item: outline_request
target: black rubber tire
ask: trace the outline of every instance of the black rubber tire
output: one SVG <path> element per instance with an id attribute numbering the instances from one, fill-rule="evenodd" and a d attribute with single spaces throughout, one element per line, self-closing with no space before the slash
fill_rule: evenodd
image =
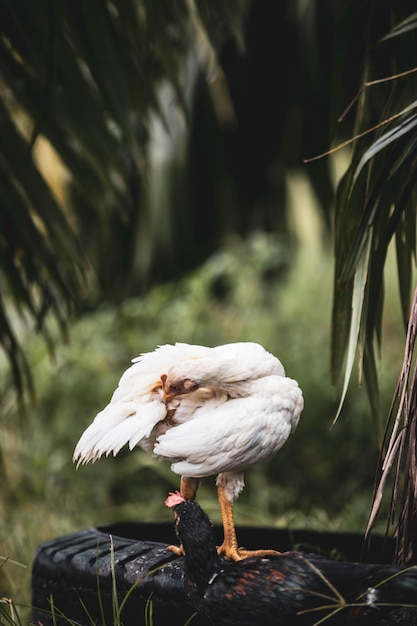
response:
<path id="1" fill-rule="evenodd" d="M 183 625 L 195 611 L 187 602 L 182 589 L 182 561 L 167 550 L 167 544 L 146 540 L 138 541 L 132 538 L 118 535 L 119 527 L 106 530 L 91 528 L 44 543 L 39 547 L 34 560 L 32 574 L 32 622 L 44 626 L 68 626 L 70 620 L 82 626 L 90 626 L 94 624 L 111 626 L 114 622 L 114 580 L 117 588 L 117 601 L 119 605 L 129 596 L 119 618 L 124 625 L 158 624 Z M 193 625 L 207 626 L 208 622 L 200 616 L 192 621 Z M 154 618 L 149 622 L 151 611 Z"/>
<path id="2" fill-rule="evenodd" d="M 194 612 L 183 593 L 182 584 L 183 558 L 174 556 L 166 547 L 175 541 L 173 525 L 163 524 L 139 524 L 131 523 L 84 530 L 40 544 L 35 556 L 32 573 L 32 622 L 44 626 L 66 626 L 71 621 L 82 626 L 101 625 L 111 626 L 114 622 L 114 580 L 116 584 L 119 607 L 127 596 L 120 619 L 124 626 L 154 625 L 183 626 Z M 238 535 L 240 544 L 250 549 L 262 546 L 283 550 L 294 549 L 320 552 L 332 556 L 340 556 L 352 561 L 360 561 L 364 539 L 361 535 L 268 529 L 239 528 Z M 390 563 L 392 557 L 393 543 L 376 537 L 366 560 L 373 563 Z M 207 626 L 208 622 L 199 614 L 191 622 L 191 626 Z M 216 528 L 216 541 L 221 541 L 221 530 Z"/>

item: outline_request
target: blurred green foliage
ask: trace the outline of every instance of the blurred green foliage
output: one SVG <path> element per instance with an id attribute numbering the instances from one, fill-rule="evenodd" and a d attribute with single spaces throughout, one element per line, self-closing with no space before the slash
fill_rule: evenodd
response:
<path id="1" fill-rule="evenodd" d="M 0 501 L 1 554 L 30 565 L 36 547 L 42 540 L 88 526 L 130 519 L 170 521 L 172 517 L 163 504 L 167 491 L 178 488 L 179 478 L 171 472 L 169 466 L 139 449 L 131 453 L 124 449 L 116 458 L 108 458 L 76 470 L 70 457 L 82 431 L 108 401 L 130 359 L 163 343 L 179 341 L 211 345 L 243 340 L 258 341 L 282 360 L 288 375 L 298 380 L 305 395 L 305 408 L 298 429 L 280 452 L 246 474 L 247 486 L 235 506 L 237 524 L 273 524 L 315 528 L 363 530 L 367 519 L 377 456 L 377 448 L 364 389 L 349 395 L 342 415 L 334 428 L 330 428 L 337 404 L 329 377 L 329 335 L 332 273 L 330 253 L 324 240 L 311 244 L 314 237 L 307 212 L 301 213 L 305 239 L 296 249 L 278 237 L 255 233 L 247 240 L 231 239 L 198 270 L 179 281 L 154 288 L 147 297 L 129 300 L 116 309 L 105 309 L 86 315 L 73 326 L 68 345 L 59 347 L 52 362 L 40 337 L 25 338 L 38 398 L 21 421 L 12 400 L 1 415 L 0 459 L 2 466 L 2 487 Z M 388 405 L 401 359 L 394 313 L 389 319 L 392 326 L 385 346 L 382 396 Z M 27 601 L 29 571 L 15 573 L 12 565 L 0 570 L 0 578 L 11 577 L 6 583 L 15 602 Z M 219 521 L 214 479 L 206 478 L 200 490 L 198 498 L 215 523 Z"/>

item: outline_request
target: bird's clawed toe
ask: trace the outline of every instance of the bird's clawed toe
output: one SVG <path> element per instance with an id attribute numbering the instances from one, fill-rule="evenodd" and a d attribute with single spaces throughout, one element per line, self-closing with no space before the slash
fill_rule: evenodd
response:
<path id="1" fill-rule="evenodd" d="M 218 555 L 224 555 L 228 560 L 235 561 L 239 561 L 251 557 L 278 556 L 282 555 L 283 553 L 272 549 L 268 549 L 248 550 L 246 549 L 228 545 L 224 543 L 217 547 L 217 551 Z"/>
<path id="2" fill-rule="evenodd" d="M 238 548 L 237 550 L 240 560 L 251 557 L 277 556 L 280 556 L 284 553 L 271 549 L 266 549 L 248 550 L 244 548 Z"/>
<path id="3" fill-rule="evenodd" d="M 169 545 L 167 549 L 177 556 L 185 556 L 185 552 L 183 547 L 182 544 L 179 546 L 173 545 Z"/>

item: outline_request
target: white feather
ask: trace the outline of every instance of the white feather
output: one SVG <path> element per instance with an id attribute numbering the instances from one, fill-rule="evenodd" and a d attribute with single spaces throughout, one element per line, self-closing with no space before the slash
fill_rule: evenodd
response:
<path id="1" fill-rule="evenodd" d="M 263 387 L 263 391 L 253 392 L 249 397 L 231 399 L 212 409 L 210 403 L 196 410 L 192 420 L 168 430 L 158 438 L 154 448 L 155 454 L 168 460 L 174 459 L 171 469 L 176 473 L 198 478 L 226 471 L 240 472 L 261 461 L 282 446 L 298 422 L 302 407 L 302 397 L 297 382 L 275 376 L 257 382 L 257 387 Z M 282 397 L 285 390 L 285 398 Z"/>
<path id="2" fill-rule="evenodd" d="M 287 377 L 280 361 L 258 344 L 241 342 L 210 348 L 182 343 L 161 346 L 152 352 L 140 354 L 122 376 L 109 404 L 97 416 L 81 437 L 75 449 L 74 459 L 78 464 L 96 460 L 104 454 L 117 454 L 126 443 L 131 448 L 138 445 L 169 461 L 174 472 L 190 478 L 198 478 L 219 473 L 218 482 L 226 487 L 230 498 L 234 501 L 243 487 L 243 471 L 261 461 L 280 448 L 297 425 L 303 406 L 303 397 L 297 382 Z M 191 380 L 196 383 L 197 390 L 178 395 L 166 402 L 163 395 L 161 378 L 162 374 L 175 381 Z"/>
<path id="3" fill-rule="evenodd" d="M 116 453 L 128 442 L 131 449 L 145 439 L 149 438 L 154 427 L 166 417 L 167 409 L 162 397 L 160 376 L 168 371 L 176 363 L 205 356 L 210 352 L 210 348 L 189 345 L 184 343 L 178 343 L 174 345 L 169 344 L 158 347 L 155 351 L 141 354 L 133 360 L 133 364 L 123 374 L 109 404 L 97 416 L 81 437 L 74 451 L 73 459 L 79 464 L 97 460 L 104 454 Z"/>

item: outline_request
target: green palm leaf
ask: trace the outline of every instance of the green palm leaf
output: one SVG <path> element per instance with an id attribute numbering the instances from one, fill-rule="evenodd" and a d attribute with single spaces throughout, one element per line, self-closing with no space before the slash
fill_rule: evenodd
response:
<path id="1" fill-rule="evenodd" d="M 414 539 L 417 526 L 415 495 L 417 489 L 415 411 L 415 378 L 410 370 L 415 340 L 415 298 L 410 312 L 413 269 L 416 257 L 417 147 L 417 84 L 414 72 L 406 65 L 416 44 L 416 13 L 400 21 L 369 53 L 367 69 L 369 74 L 383 63 L 392 71 L 393 79 L 367 81 L 374 86 L 362 91 L 356 119 L 358 140 L 354 146 L 350 165 L 338 191 L 335 219 L 335 260 L 334 303 L 332 325 L 332 371 L 335 384 L 343 376 L 343 386 L 338 416 L 342 407 L 351 375 L 354 355 L 357 351 L 360 370 L 364 372 L 381 452 L 381 459 L 367 532 L 371 532 L 379 511 L 389 476 L 393 473 L 393 488 L 389 521 L 398 521 L 398 559 L 415 562 L 416 549 Z M 383 438 L 379 401 L 375 346 L 381 344 L 384 268 L 390 243 L 395 242 L 397 258 L 399 290 L 404 323 L 408 330 L 403 366 Z M 372 134 L 365 133 L 366 127 L 375 129 Z M 377 102 L 383 103 L 378 114 Z M 372 90 L 378 88 L 378 98 Z"/>
<path id="2" fill-rule="evenodd" d="M 388 123 L 382 117 L 377 124 L 371 116 L 374 105 L 372 90 L 365 90 L 362 95 L 357 119 L 358 133 L 362 136 L 354 147 L 351 164 L 338 191 L 335 226 L 335 244 L 336 256 L 332 343 L 332 366 L 333 378 L 336 384 L 345 370 L 344 389 L 351 373 L 347 371 L 345 363 L 346 352 L 351 356 L 354 344 L 358 346 L 361 359 L 363 355 L 365 376 L 374 412 L 379 404 L 374 400 L 377 391 L 375 367 L 370 363 L 374 360 L 372 345 L 374 338 L 379 342 L 383 307 L 383 270 L 389 246 L 392 239 L 396 241 L 400 290 L 404 319 L 408 319 L 410 297 L 412 260 L 415 255 L 415 233 L 413 229 L 415 209 L 416 186 L 415 165 L 417 161 L 417 143 L 416 82 L 413 74 L 408 74 L 403 78 L 382 83 L 384 93 L 380 100 L 385 103 L 383 111 Z M 363 290 L 363 301 L 367 302 L 365 313 L 361 319 L 359 331 L 351 322 L 354 297 L 354 285 L 363 274 L 363 254 L 371 236 L 371 242 L 366 284 Z M 391 64 L 399 63 L 405 56 L 402 48 L 392 55 Z M 405 30 L 395 31 L 397 36 L 405 34 L 414 41 L 415 27 Z M 364 124 L 376 128 L 376 137 L 362 134 Z M 373 63 L 378 63 L 378 45 L 373 52 Z M 386 37 L 378 44 L 382 48 Z M 368 349 L 363 350 L 366 342 Z"/>
<path id="3" fill-rule="evenodd" d="M 202 28 L 198 10 L 192 2 L 114 2 L 65 0 L 58 5 L 27 1 L 16 3 L 0 0 L 0 78 L 3 94 L 0 104 L 0 161 L 2 229 L 0 240 L 0 280 L 6 295 L 0 306 L 0 336 L 10 361 L 15 382 L 20 393 L 29 374 L 11 319 L 16 315 L 25 315 L 51 344 L 46 322 L 50 310 L 62 328 L 70 312 L 97 305 L 98 300 L 122 298 L 131 279 L 136 233 L 135 223 L 147 210 L 143 197 L 143 180 L 146 176 L 149 119 L 151 115 L 165 115 L 160 104 L 160 87 L 163 81 L 171 84 L 176 101 L 186 114 L 185 84 L 181 69 L 196 37 L 195 28 Z M 71 175 L 71 204 L 61 205 L 38 168 L 32 153 L 40 134 L 48 139 Z M 212 10 L 209 3 L 201 2 L 207 29 L 220 42 L 216 25 L 224 13 L 220 3 Z M 238 2 L 230 2 L 225 10 L 224 34 L 236 33 L 242 12 Z M 87 292 L 97 294 L 87 299 Z"/>

